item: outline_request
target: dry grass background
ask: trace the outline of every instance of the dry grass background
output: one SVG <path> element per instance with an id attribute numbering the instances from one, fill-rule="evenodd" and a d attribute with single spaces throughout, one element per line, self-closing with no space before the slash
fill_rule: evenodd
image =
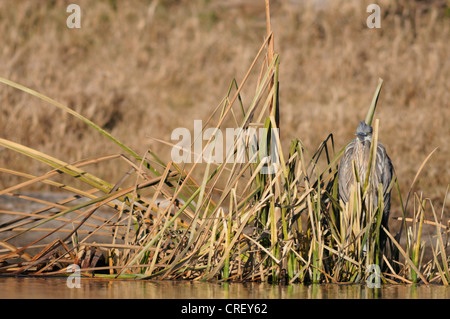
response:
<path id="1" fill-rule="evenodd" d="M 74 109 L 103 127 L 142 154 L 150 147 L 161 159 L 170 160 L 170 148 L 150 139 L 154 137 L 169 141 L 172 130 L 178 127 L 193 128 L 194 119 L 206 119 L 225 95 L 232 79 L 241 81 L 265 35 L 264 1 L 178 1 L 174 0 L 146 1 L 77 1 L 82 10 L 81 29 L 67 29 L 66 1 L 19 1 L 5 0 L 0 2 L 0 75 L 38 91 Z M 377 1 L 382 11 L 382 29 L 366 28 L 366 7 L 371 1 L 271 1 L 272 25 L 275 36 L 275 49 L 281 56 L 280 77 L 281 136 L 287 148 L 292 138 L 300 138 L 311 153 L 329 133 L 333 133 L 337 150 L 353 138 L 358 121 L 365 116 L 379 77 L 385 79 L 376 115 L 380 120 L 380 139 L 385 145 L 395 165 L 400 184 L 406 192 L 423 160 L 435 147 L 439 147 L 422 172 L 415 189 L 434 200 L 438 209 L 443 201 L 450 178 L 449 160 L 450 76 L 449 48 L 450 28 L 449 6 L 447 1 Z M 18 142 L 69 162 L 119 152 L 117 148 L 77 120 L 31 96 L 1 84 L 0 89 L 0 137 Z M 37 174 L 42 173 L 49 168 L 8 150 L 0 149 L 0 166 Z M 95 168 L 98 174 L 112 181 L 119 179 L 125 171 L 116 163 Z M 11 176 L 0 175 L 0 187 L 4 188 L 16 182 Z"/>

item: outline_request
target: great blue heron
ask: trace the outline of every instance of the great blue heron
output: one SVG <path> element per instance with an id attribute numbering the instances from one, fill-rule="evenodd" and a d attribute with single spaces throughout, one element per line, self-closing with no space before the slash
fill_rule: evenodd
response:
<path id="1" fill-rule="evenodd" d="M 369 166 L 370 152 L 372 140 L 372 127 L 361 120 L 356 131 L 356 138 L 348 144 L 341 159 L 338 172 L 338 182 L 340 199 L 345 203 L 349 202 L 350 190 L 356 181 L 355 167 L 361 184 L 364 185 Z M 372 171 L 369 176 L 368 185 L 373 202 L 373 210 L 378 206 L 379 183 L 381 184 L 383 193 L 384 207 L 382 218 L 382 224 L 387 230 L 390 207 L 390 186 L 393 176 L 393 166 L 391 160 L 387 154 L 384 146 L 379 142 L 377 143 L 376 160 L 372 166 Z M 381 247 L 384 247 L 384 232 L 381 232 Z"/>

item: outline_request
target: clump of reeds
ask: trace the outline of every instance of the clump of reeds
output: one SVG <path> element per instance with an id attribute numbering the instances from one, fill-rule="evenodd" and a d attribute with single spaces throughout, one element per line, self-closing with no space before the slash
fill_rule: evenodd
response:
<path id="1" fill-rule="evenodd" d="M 344 149 L 336 151 L 331 133 L 313 154 L 309 153 L 299 139 L 293 140 L 288 153 L 282 152 L 279 134 L 265 136 L 254 145 L 246 138 L 247 146 L 256 146 L 258 152 L 245 147 L 245 163 L 197 163 L 187 164 L 165 163 L 150 151 L 140 155 L 97 125 L 71 109 L 35 91 L 0 77 L 0 82 L 33 95 L 74 116 L 121 147 L 124 153 L 95 158 L 75 163 L 69 163 L 12 141 L 0 139 L 0 145 L 48 165 L 52 170 L 39 176 L 0 167 L 1 172 L 23 177 L 26 181 L 0 191 L 2 196 L 18 196 L 26 200 L 38 202 L 44 206 L 28 213 L 7 210 L 0 212 L 12 218 L 0 226 L 2 254 L 0 274 L 66 275 L 70 265 L 77 264 L 85 276 L 117 278 L 213 280 L 319 283 L 364 282 L 372 265 L 378 265 L 382 271 L 381 277 L 384 282 L 450 283 L 449 260 L 447 256 L 449 226 L 442 223 L 430 201 L 414 194 L 414 215 L 408 220 L 397 181 L 391 185 L 397 188 L 400 199 L 407 244 L 405 249 L 399 244 L 401 232 L 395 236 L 380 225 L 383 204 L 381 199 L 376 210 L 365 204 L 371 201 L 362 187 L 355 187 L 347 205 L 338 201 L 336 177 L 339 159 Z M 267 37 L 241 83 L 233 81 L 227 94 L 205 124 L 220 130 L 231 120 L 241 129 L 256 128 L 279 129 L 278 73 L 280 57 L 274 50 L 274 36 L 267 20 Z M 88 172 L 89 165 L 100 165 L 107 161 L 124 161 L 131 169 L 120 181 L 110 182 Z M 52 202 L 20 194 L 20 190 L 40 182 L 70 194 L 63 200 Z M 433 257 L 430 261 L 423 261 L 424 245 L 422 227 L 425 222 L 435 226 Z M 259 75 L 251 102 L 243 101 L 240 93 L 248 83 L 249 75 L 256 71 Z M 274 154 L 278 164 L 271 174 L 262 173 L 269 164 L 260 154 Z M 35 231 L 43 232 L 43 235 L 17 247 L 12 242 Z M 59 175 L 66 175 L 82 182 L 85 187 L 77 187 L 58 181 Z M 380 89 L 379 85 L 369 112 L 371 121 Z M 385 231 L 389 240 L 386 248 L 381 246 L 379 237 Z M 211 150 L 215 139 L 210 138 L 200 154 Z M 424 220 L 425 209 L 431 209 L 435 220 Z M 195 180 L 193 176 L 202 176 L 201 180 Z M 240 151 L 235 147 L 232 155 Z"/>

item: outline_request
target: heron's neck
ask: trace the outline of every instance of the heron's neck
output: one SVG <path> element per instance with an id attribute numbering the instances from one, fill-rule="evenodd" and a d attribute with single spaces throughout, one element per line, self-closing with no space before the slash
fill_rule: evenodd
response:
<path id="1" fill-rule="evenodd" d="M 372 138 L 372 135 L 367 135 L 363 137 L 362 138 L 360 137 L 357 138 L 361 141 L 359 142 L 371 142 Z"/>

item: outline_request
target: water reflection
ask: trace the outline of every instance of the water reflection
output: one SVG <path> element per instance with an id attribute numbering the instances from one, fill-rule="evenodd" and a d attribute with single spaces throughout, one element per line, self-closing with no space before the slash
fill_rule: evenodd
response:
<path id="1" fill-rule="evenodd" d="M 437 299 L 450 299 L 450 288 L 438 285 L 423 286 L 403 285 L 384 285 L 379 289 L 371 289 L 363 285 L 312 285 L 308 286 L 300 285 L 276 286 L 257 283 L 246 283 L 242 284 L 232 283 L 177 282 L 173 281 L 119 281 L 82 279 L 80 288 L 67 288 L 66 278 L 30 278 L 0 277 L 0 298 L 28 299 L 35 298 L 56 298 L 119 299 L 151 299 L 155 298 L 172 299 L 277 299 L 333 299 L 338 298 L 361 299 L 377 299 L 381 298 L 396 299 L 426 299 L 430 298 Z"/>

